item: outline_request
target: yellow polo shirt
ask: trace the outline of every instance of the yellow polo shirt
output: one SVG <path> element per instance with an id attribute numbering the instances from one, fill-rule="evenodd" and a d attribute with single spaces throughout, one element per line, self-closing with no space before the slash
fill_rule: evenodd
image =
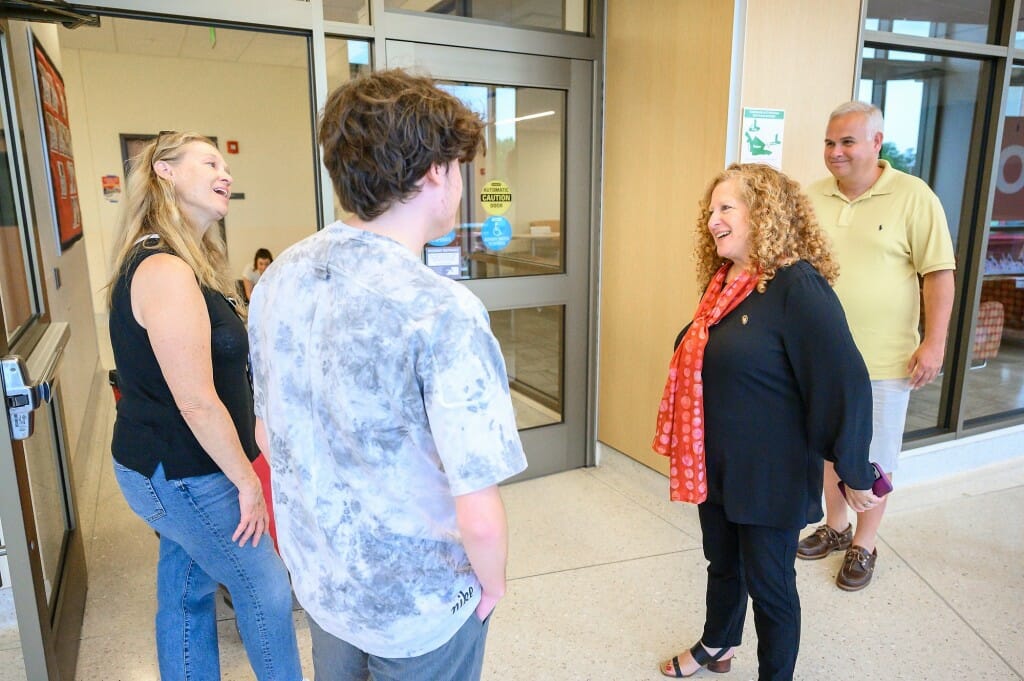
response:
<path id="1" fill-rule="evenodd" d="M 954 251 L 944 212 L 938 198 L 923 180 L 892 168 L 886 160 L 879 160 L 883 172 L 873 186 L 852 202 L 839 191 L 837 181 L 831 176 L 811 184 L 806 190 L 820 223 L 831 238 L 840 271 L 835 290 L 843 306 L 855 341 L 865 360 L 872 380 L 903 378 L 909 375 L 907 363 L 919 344 L 920 290 L 918 276 L 937 271 L 955 269 Z"/>

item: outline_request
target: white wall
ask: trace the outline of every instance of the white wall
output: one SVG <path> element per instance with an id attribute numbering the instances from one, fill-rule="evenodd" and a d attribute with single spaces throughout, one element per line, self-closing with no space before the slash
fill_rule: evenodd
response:
<path id="1" fill-rule="evenodd" d="M 245 200 L 233 200 L 226 221 L 229 254 L 233 269 L 239 273 L 258 247 L 267 247 L 276 255 L 287 246 L 316 230 L 312 112 L 306 68 L 133 55 L 67 48 L 61 52 L 91 277 L 92 305 L 97 313 L 106 313 L 105 294 L 120 203 L 111 203 L 103 197 L 101 179 L 103 175 L 119 175 L 123 194 L 125 188 L 119 134 L 157 133 L 162 130 L 192 130 L 216 137 L 223 152 L 228 140 L 239 141 L 238 155 L 224 154 L 234 178 L 233 192 L 245 193 Z"/>
<path id="2" fill-rule="evenodd" d="M 535 131 L 524 131 L 518 136 L 514 173 L 518 180 L 518 187 L 513 187 L 513 207 L 517 203 L 516 199 L 522 197 L 518 202 L 518 220 L 513 223 L 516 233 L 529 233 L 529 220 L 561 220 L 562 189 L 561 182 L 551 180 L 562 176 L 564 138 L 560 131 Z"/>

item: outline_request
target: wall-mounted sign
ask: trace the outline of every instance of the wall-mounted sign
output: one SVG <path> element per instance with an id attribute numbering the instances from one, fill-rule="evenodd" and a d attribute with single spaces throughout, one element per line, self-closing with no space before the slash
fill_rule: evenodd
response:
<path id="1" fill-rule="evenodd" d="M 454 279 L 459 279 L 461 272 L 461 247 L 437 247 L 427 246 L 425 249 L 425 265 L 442 276 L 448 277 Z"/>
<path id="2" fill-rule="evenodd" d="M 118 175 L 104 175 L 101 180 L 103 193 L 104 198 L 109 202 L 114 203 L 118 203 L 121 194 L 120 179 Z"/>
<path id="3" fill-rule="evenodd" d="M 785 114 L 783 110 L 744 107 L 743 114 L 740 147 L 740 163 L 764 163 L 781 170 L 784 133 Z"/>

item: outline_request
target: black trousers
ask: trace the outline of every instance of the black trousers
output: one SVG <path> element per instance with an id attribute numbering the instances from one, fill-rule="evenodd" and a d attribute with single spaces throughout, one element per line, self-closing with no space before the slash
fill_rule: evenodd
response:
<path id="1" fill-rule="evenodd" d="M 748 595 L 752 599 L 755 625 L 758 641 L 759 681 L 790 681 L 793 677 L 800 637 L 800 604 L 796 586 L 795 564 L 799 530 L 736 524 L 728 520 L 722 506 L 707 502 L 698 506 L 703 536 L 704 554 L 709 563 L 706 599 L 706 619 L 702 640 L 707 647 L 714 648 L 738 646 L 741 642 Z"/>

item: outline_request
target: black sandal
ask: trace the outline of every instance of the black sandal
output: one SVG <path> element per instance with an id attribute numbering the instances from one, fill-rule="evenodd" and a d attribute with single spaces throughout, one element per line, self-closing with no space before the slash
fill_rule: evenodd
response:
<path id="1" fill-rule="evenodd" d="M 699 664 L 701 668 L 705 667 L 710 671 L 717 673 L 730 672 L 732 657 L 723 660 L 720 658 L 732 648 L 723 646 L 714 656 L 708 653 L 700 640 L 691 647 L 689 651 L 695 662 Z M 674 656 L 671 660 L 674 674 L 667 674 L 663 665 L 659 668 L 663 675 L 675 678 L 687 678 L 697 672 L 683 675 L 679 662 L 678 656 Z"/>

